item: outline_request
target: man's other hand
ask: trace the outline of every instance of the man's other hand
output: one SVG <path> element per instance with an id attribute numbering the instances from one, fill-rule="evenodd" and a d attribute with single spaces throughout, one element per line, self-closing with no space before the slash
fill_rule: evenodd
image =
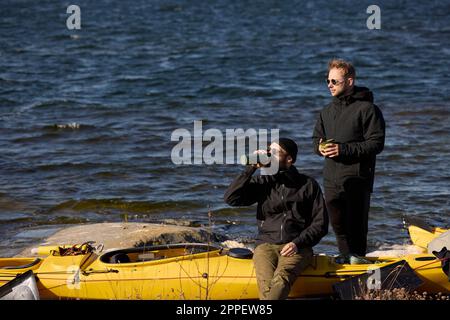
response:
<path id="1" fill-rule="evenodd" d="M 337 144 L 329 143 L 331 144 L 327 144 L 327 145 L 320 153 L 325 157 L 333 158 L 339 156 L 339 145 Z"/>
<path id="2" fill-rule="evenodd" d="M 283 256 L 291 256 L 295 254 L 298 250 L 296 244 L 292 242 L 288 243 L 282 248 L 282 249 L 280 253 Z"/>

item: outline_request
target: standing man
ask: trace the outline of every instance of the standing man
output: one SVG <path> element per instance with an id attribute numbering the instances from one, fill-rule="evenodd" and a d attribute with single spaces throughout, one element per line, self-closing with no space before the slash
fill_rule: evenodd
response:
<path id="1" fill-rule="evenodd" d="M 301 271 L 305 269 L 311 262 L 313 255 L 312 247 L 316 245 L 328 232 L 328 218 L 325 204 L 319 184 L 312 178 L 298 172 L 293 164 L 296 160 L 298 147 L 292 139 L 280 138 L 277 143 L 273 142 L 270 146 L 271 155 L 279 165 L 279 171 L 273 175 L 266 175 L 252 176 L 260 164 L 246 167 L 245 171 L 236 177 L 225 192 L 224 201 L 231 206 L 247 206 L 257 203 L 258 234 L 253 258 L 255 267 L 260 299 L 271 300 L 286 299 L 289 294 L 291 287 Z M 265 150 L 259 150 L 255 153 L 265 153 Z"/>
<path id="2" fill-rule="evenodd" d="M 381 111 L 373 102 L 373 94 L 368 88 L 355 86 L 356 73 L 352 64 L 343 60 L 333 59 L 328 63 L 328 71 L 327 84 L 333 99 L 320 113 L 313 132 L 313 145 L 315 153 L 325 158 L 325 163 L 323 172 L 325 197 L 331 223 L 337 238 L 337 244 L 341 255 L 340 259 L 341 263 L 347 263 L 358 256 L 365 256 L 367 248 L 368 216 L 370 205 L 370 197 L 373 190 L 376 156 L 384 149 L 385 135 L 385 122 Z"/>

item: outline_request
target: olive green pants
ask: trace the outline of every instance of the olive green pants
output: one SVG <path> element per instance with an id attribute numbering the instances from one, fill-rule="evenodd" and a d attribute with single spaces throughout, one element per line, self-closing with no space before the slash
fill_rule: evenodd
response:
<path id="1" fill-rule="evenodd" d="M 259 245 L 255 248 L 253 258 L 256 274 L 260 300 L 275 300 L 286 299 L 294 282 L 298 276 L 312 261 L 313 253 L 312 248 L 301 249 L 295 254 L 289 257 L 281 256 L 280 253 L 285 244 L 274 244 L 264 243 Z"/>

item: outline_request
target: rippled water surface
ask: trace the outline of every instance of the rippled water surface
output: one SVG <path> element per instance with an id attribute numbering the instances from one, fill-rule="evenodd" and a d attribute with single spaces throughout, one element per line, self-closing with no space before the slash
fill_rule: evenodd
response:
<path id="1" fill-rule="evenodd" d="M 82 30 L 70 31 L 65 26 L 67 2 L 7 0 L 0 4 L 0 255 L 14 254 L 25 246 L 36 242 L 57 227 L 86 222 L 119 221 L 125 212 L 135 221 L 187 220 L 196 225 L 206 223 L 208 206 L 212 209 L 216 230 L 240 241 L 251 241 L 256 230 L 254 208 L 229 208 L 221 200 L 226 186 L 241 169 L 238 165 L 206 165 L 175 166 L 170 159 L 172 131 L 177 128 L 193 129 L 193 120 L 203 120 L 203 128 L 279 128 L 282 135 L 293 137 L 300 146 L 299 169 L 321 181 L 322 159 L 312 154 L 310 138 L 317 113 L 330 99 L 324 81 L 327 60 L 333 57 L 349 58 L 357 66 L 358 84 L 371 88 L 387 122 L 386 150 L 378 157 L 376 184 L 372 203 L 369 238 L 371 248 L 406 241 L 407 235 L 401 228 L 401 215 L 407 214 L 419 215 L 439 224 L 448 224 L 450 214 L 450 121 L 449 64 L 450 58 L 450 6 L 448 1 L 377 2 L 382 11 L 382 30 L 366 29 L 367 1 L 152 1 L 77 1 L 82 13 Z M 318 251 L 336 252 L 331 233 L 319 246 Z"/>

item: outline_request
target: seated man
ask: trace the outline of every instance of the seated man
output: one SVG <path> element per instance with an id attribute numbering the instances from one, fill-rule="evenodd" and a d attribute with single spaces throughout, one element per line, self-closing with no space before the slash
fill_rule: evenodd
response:
<path id="1" fill-rule="evenodd" d="M 253 257 L 255 266 L 260 299 L 269 300 L 286 299 L 294 282 L 299 274 L 309 265 L 313 255 L 312 247 L 317 244 L 328 231 L 328 217 L 324 200 L 319 184 L 312 178 L 298 172 L 293 164 L 296 160 L 298 148 L 293 140 L 281 137 L 277 143 L 273 142 L 270 146 L 270 153 L 280 165 L 277 173 L 273 175 L 262 175 L 251 177 L 261 164 L 247 166 L 244 172 L 237 176 L 226 191 L 224 198 L 226 203 L 232 206 L 247 206 L 257 203 L 258 234 L 256 240 L 256 246 Z M 265 150 L 259 150 L 254 153 L 265 153 Z"/>

